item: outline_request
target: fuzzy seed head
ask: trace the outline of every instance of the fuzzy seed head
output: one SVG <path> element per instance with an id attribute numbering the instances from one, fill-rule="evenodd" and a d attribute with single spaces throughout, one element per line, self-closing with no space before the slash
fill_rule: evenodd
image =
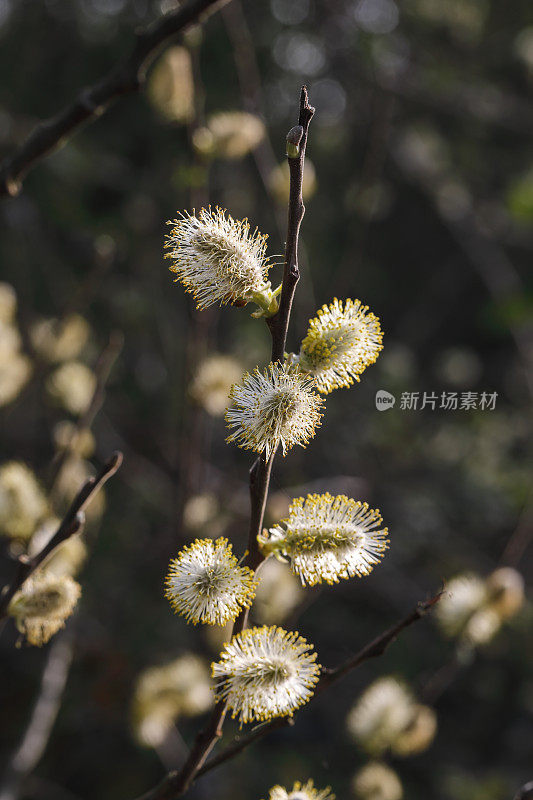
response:
<path id="1" fill-rule="evenodd" d="M 468 646 L 483 645 L 490 641 L 501 627 L 502 619 L 492 604 L 486 581 L 478 575 L 472 573 L 458 576 L 450 580 L 436 610 L 436 620 L 445 635 L 449 637 L 457 637 Z"/>
<path id="2" fill-rule="evenodd" d="M 23 354 L 17 351 L 9 351 L 5 353 L 0 352 L 0 407 L 7 405 L 13 401 L 19 394 L 22 389 L 27 382 L 32 372 L 32 365 L 30 359 Z M 0 321 L 0 334 L 2 325 Z"/>
<path id="3" fill-rule="evenodd" d="M 335 795 L 330 793 L 330 788 L 329 786 L 322 790 L 315 788 L 313 780 L 309 780 L 304 784 L 298 781 L 294 783 L 291 791 L 284 787 L 277 785 L 271 788 L 269 794 L 269 800 L 335 800 Z"/>
<path id="4" fill-rule="evenodd" d="M 503 620 L 508 619 L 518 612 L 522 606 L 525 598 L 524 591 L 524 580 L 520 573 L 510 567 L 501 567 L 493 572 L 486 580 L 486 586 L 489 604 L 491 609 Z"/>
<path id="5" fill-rule="evenodd" d="M 388 529 L 381 527 L 383 521 L 379 511 L 369 508 L 368 504 L 348 498 L 344 495 L 333 496 L 327 493 L 322 495 L 314 494 L 294 499 L 289 509 L 289 517 L 259 536 L 259 542 L 265 554 L 272 553 L 284 559 L 289 559 L 291 568 L 303 583 L 311 586 L 324 582 L 332 585 L 340 580 L 368 574 L 381 559 L 388 546 Z"/>
<path id="6" fill-rule="evenodd" d="M 229 160 L 242 158 L 259 144 L 265 138 L 265 127 L 263 123 L 258 117 L 247 112 L 233 111 L 231 112 L 220 112 L 212 115 L 207 122 L 207 131 L 210 138 L 204 137 L 203 142 L 209 141 L 209 152 L 216 157 Z M 197 139 L 193 136 L 193 144 L 197 147 Z M 201 141 L 199 150 L 202 151 Z"/>
<path id="7" fill-rule="evenodd" d="M 17 306 L 17 298 L 15 290 L 10 284 L 4 282 L 0 282 L 0 322 L 11 324 L 14 319 Z"/>
<path id="8" fill-rule="evenodd" d="M 355 774 L 352 784 L 353 790 L 358 800 L 402 800 L 403 796 L 403 790 L 401 782 L 396 772 L 385 764 L 376 761 L 369 763 Z"/>
<path id="9" fill-rule="evenodd" d="M 166 255 L 172 262 L 170 270 L 176 274 L 176 280 L 183 284 L 187 292 L 193 295 L 199 309 L 204 309 L 213 304 L 237 303 L 243 305 L 252 300 L 255 293 L 271 295 L 270 283 L 267 279 L 268 265 L 266 257 L 266 237 L 257 230 L 251 232 L 248 220 L 237 221 L 219 207 L 200 210 L 198 216 L 184 212 L 176 219 L 168 223 L 173 227 L 166 238 L 165 246 L 169 251 Z"/>
<path id="10" fill-rule="evenodd" d="M 307 334 L 301 345 L 299 360 L 301 368 L 309 372 L 314 376 L 318 390 L 322 393 L 327 394 L 338 388 L 347 387 L 360 380 L 360 376 L 366 367 L 375 362 L 382 348 L 382 332 L 380 328 L 379 319 L 357 300 L 346 300 L 343 307 L 343 302 L 336 298 L 329 306 L 325 305 L 317 312 L 317 316 L 310 321 Z"/>
<path id="11" fill-rule="evenodd" d="M 398 756 L 406 756 L 421 752 L 429 747 L 435 735 L 437 726 L 436 715 L 431 708 L 417 704 L 413 695 L 409 688 L 391 676 L 377 679 L 362 695 L 348 714 L 347 723 L 348 729 L 355 739 L 371 754 L 379 755 L 389 748 Z"/>
<path id="12" fill-rule="evenodd" d="M 213 663 L 212 674 L 216 681 L 215 691 L 218 700 L 226 700 L 234 717 L 238 716 L 241 724 L 256 720 L 262 721 L 281 716 L 292 716 L 294 711 L 309 700 L 319 677 L 320 667 L 316 662 L 316 653 L 312 651 L 312 646 L 296 632 L 288 632 L 278 627 L 263 626 L 244 630 L 232 638 L 222 651 L 219 662 Z"/>
<path id="13" fill-rule="evenodd" d="M 483 645 L 490 641 L 500 629 L 503 623 L 519 611 L 524 601 L 524 582 L 522 576 L 512 568 L 504 567 L 495 571 L 485 578 L 473 573 L 459 575 L 448 582 L 446 590 L 437 608 L 436 619 L 444 634 L 450 637 L 457 637 L 468 646 Z"/>
<path id="14" fill-rule="evenodd" d="M 70 361 L 62 364 L 49 375 L 46 382 L 46 388 L 51 397 L 67 410 L 74 415 L 82 415 L 88 408 L 96 388 L 97 379 L 94 373 L 83 363 L 76 361 Z"/>
<path id="15" fill-rule="evenodd" d="M 427 706 L 415 704 L 412 710 L 411 720 L 407 728 L 405 728 L 391 744 L 391 748 L 394 754 L 401 757 L 411 756 L 425 751 L 433 741 L 437 730 L 437 717 L 433 709 Z"/>
<path id="16" fill-rule="evenodd" d="M 435 617 L 446 636 L 452 637 L 460 635 L 464 632 L 473 615 L 483 607 L 486 597 L 484 582 L 480 577 L 474 574 L 466 574 L 456 577 L 449 581 L 437 607 Z"/>
<path id="17" fill-rule="evenodd" d="M 25 635 L 29 644 L 41 646 L 47 642 L 58 631 L 64 627 L 65 621 L 71 614 L 79 599 L 81 592 L 81 587 L 74 579 L 66 575 L 57 575 L 43 571 L 36 571 L 23 585 L 10 602 L 8 613 L 12 616 L 19 631 Z"/>
<path id="18" fill-rule="evenodd" d="M 32 536 L 39 522 L 47 512 L 47 502 L 41 487 L 32 471 L 24 464 L 20 462 L 6 462 L 0 466 L 0 534 L 14 539 L 27 540 Z"/>
<path id="19" fill-rule="evenodd" d="M 233 384 L 240 379 L 242 372 L 242 366 L 234 357 L 215 354 L 208 357 L 199 364 L 189 388 L 190 394 L 198 404 L 202 406 L 211 416 L 223 416 L 228 404 L 229 393 Z"/>
<path id="20" fill-rule="evenodd" d="M 229 428 L 234 429 L 227 441 L 235 441 L 240 447 L 260 453 L 265 452 L 267 457 L 281 444 L 283 454 L 296 444 L 303 446 L 314 436 L 322 415 L 321 410 L 324 401 L 315 394 L 313 379 L 303 374 L 296 365 L 281 364 L 277 362 L 269 365 L 263 372 L 256 368 L 252 373 L 245 373 L 241 384 L 234 385 L 230 393 L 230 401 L 234 404 L 226 411 L 226 420 Z"/>
<path id="21" fill-rule="evenodd" d="M 191 653 L 187 653 L 169 663 L 159 666 L 152 666 L 142 672 L 137 679 L 132 705 L 132 721 L 136 737 L 142 745 L 156 747 L 162 743 L 177 718 L 196 716 L 205 712 L 212 706 L 214 701 L 207 664 L 201 659 Z"/>
<path id="22" fill-rule="evenodd" d="M 72 314 L 61 320 L 56 318 L 42 319 L 33 324 L 30 330 L 30 339 L 35 350 L 41 358 L 52 363 L 70 362 L 78 358 L 86 345 L 90 335 L 90 327 L 87 321 L 81 316 L 77 314 Z"/>
<path id="23" fill-rule="evenodd" d="M 377 755 L 385 751 L 390 745 L 410 724 L 412 717 L 413 698 L 410 691 L 393 677 L 385 677 L 377 680 L 362 694 L 348 715 L 347 722 L 348 729 L 355 739 L 369 752 Z"/>
<path id="24" fill-rule="evenodd" d="M 247 567 L 240 567 L 236 558 L 232 552 L 232 547 L 226 538 L 221 537 L 216 540 L 208 539 L 196 540 L 190 545 L 183 548 L 177 557 L 171 561 L 166 581 L 165 595 L 169 600 L 175 612 L 185 616 L 186 620 L 195 624 L 223 625 L 237 617 L 243 607 L 249 607 L 255 595 L 254 573 Z"/>

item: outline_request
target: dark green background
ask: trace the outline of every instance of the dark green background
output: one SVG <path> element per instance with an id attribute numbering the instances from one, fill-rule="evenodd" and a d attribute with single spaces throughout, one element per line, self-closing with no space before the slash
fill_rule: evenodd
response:
<path id="1" fill-rule="evenodd" d="M 361 487 L 360 497 L 380 508 L 391 533 L 391 551 L 369 577 L 324 589 L 298 619 L 298 630 L 314 643 L 325 666 L 341 661 L 459 571 L 475 570 L 485 574 L 495 568 L 528 503 L 528 413 L 532 399 L 524 373 L 531 364 L 531 299 L 528 269 L 533 247 L 531 154 L 533 69 L 517 56 L 516 36 L 533 23 L 531 3 L 466 0 L 443 4 L 446 19 L 430 19 L 425 1 L 399 3 L 399 24 L 386 34 L 362 30 L 359 4 L 345 0 L 242 2 L 260 71 L 268 133 L 277 157 L 283 159 L 285 133 L 296 121 L 299 86 L 305 81 L 317 110 L 307 149 L 317 173 L 317 192 L 309 199 L 302 232 L 302 273 L 288 344 L 296 350 L 314 310 L 335 296 L 360 298 L 381 318 L 386 349 L 357 386 L 328 396 L 324 423 L 309 446 L 275 462 L 273 491 L 334 490 L 341 476 L 354 477 Z M 38 315 L 61 315 L 73 302 L 90 321 L 99 350 L 114 330 L 122 330 L 126 343 L 110 382 L 105 406 L 95 423 L 97 463 L 118 446 L 126 451 L 123 469 L 108 487 L 108 506 L 94 551 L 82 574 L 83 600 L 76 621 L 76 656 L 58 721 L 37 773 L 41 779 L 23 797 L 130 799 L 156 783 L 164 771 L 155 753 L 136 746 L 129 729 L 129 705 L 136 675 L 146 666 L 166 661 L 190 649 L 214 656 L 202 632 L 174 617 L 161 592 L 166 565 L 186 536 L 177 521 L 184 468 L 179 462 L 179 443 L 189 412 L 184 408 L 187 338 L 194 325 L 187 296 L 172 282 L 161 253 L 166 220 L 191 204 L 191 180 L 200 182 L 186 128 L 167 123 L 143 95 L 124 98 L 29 175 L 20 197 L 2 201 L 1 276 L 17 288 L 23 332 Z M 526 639 L 532 616 L 528 606 L 457 677 L 436 703 L 439 725 L 436 741 L 424 755 L 395 763 L 409 800 L 505 800 L 531 776 L 533 687 Z M 156 3 L 138 0 L 3 1 L 0 34 L 0 148 L 8 154 L 39 119 L 51 115 L 129 51 L 133 30 L 161 13 Z M 454 650 L 429 620 L 409 629 L 382 659 L 367 664 L 300 713 L 294 729 L 268 737 L 225 768 L 210 774 L 190 792 L 191 798 L 257 800 L 273 785 L 310 777 L 348 798 L 351 774 L 366 760 L 345 734 L 344 715 L 358 693 L 376 676 L 397 672 L 420 691 Z M 246 537 L 248 455 L 225 443 L 224 422 L 204 420 L 202 489 L 215 492 L 232 515 L 228 533 L 240 552 Z M 284 251 L 275 212 L 251 155 L 238 162 L 215 162 L 209 170 L 209 200 L 270 233 L 270 254 Z M 46 653 L 14 646 L 15 634 L 10 627 L 1 634 L 0 740 L 6 759 L 25 727 Z M 44 476 L 53 453 L 50 431 L 60 412 L 45 403 L 39 376 L 20 403 L 0 411 L 1 457 L 23 459 Z M 207 113 L 244 107 L 226 23 L 219 14 L 207 23 L 198 53 Z M 243 310 L 228 308 L 209 316 L 210 348 L 240 355 L 249 367 L 268 360 L 269 330 Z M 497 391 L 499 400 L 493 412 L 375 410 L 374 393 L 378 391 Z M 457 348 L 473 365 L 454 381 L 442 363 Z M 367 187 L 378 184 L 386 201 L 378 213 L 368 215 Z M 103 270 L 95 254 L 102 243 L 111 246 L 113 256 Z M 180 723 L 181 734 L 190 742 L 199 721 Z M 460 21 L 470 13 L 482 20 L 477 30 Z M 292 8 L 297 24 L 281 21 Z M 527 551 L 518 567 L 527 574 Z M 455 197 L 470 198 L 466 211 Z"/>

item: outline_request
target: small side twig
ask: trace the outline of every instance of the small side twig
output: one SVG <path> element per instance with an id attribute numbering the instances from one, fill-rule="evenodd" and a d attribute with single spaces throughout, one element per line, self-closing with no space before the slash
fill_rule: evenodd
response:
<path id="1" fill-rule="evenodd" d="M 82 90 L 73 102 L 53 117 L 38 125 L 20 147 L 4 161 L 0 169 L 0 196 L 15 196 L 21 191 L 23 178 L 38 162 L 56 150 L 84 125 L 102 116 L 114 102 L 124 95 L 135 92 L 142 88 L 147 70 L 154 59 L 171 39 L 192 24 L 202 21 L 229 0 L 191 0 L 174 11 L 166 15 L 136 35 L 134 45 L 128 58 L 100 81 Z"/>
<path id="2" fill-rule="evenodd" d="M 12 756 L 6 768 L 4 781 L 0 791 L 0 800 L 17 800 L 26 780 L 41 758 L 47 745 L 60 707 L 72 660 L 73 650 L 68 631 L 56 639 L 52 645 L 43 671 L 39 693 L 33 709 L 29 723 L 20 744 Z"/>
<path id="3" fill-rule="evenodd" d="M 503 565 L 510 566 L 516 568 L 533 538 L 533 493 L 530 493 L 519 519 L 516 528 L 508 540 L 500 560 Z"/>
<path id="4" fill-rule="evenodd" d="M 235 738 L 234 742 L 227 747 L 216 757 L 212 759 L 199 770 L 195 777 L 200 777 L 209 771 L 232 759 L 238 755 L 257 740 L 262 738 L 269 733 L 281 728 L 292 726 L 295 722 L 293 717 L 280 717 L 272 720 L 268 723 L 264 723 L 258 727 L 246 736 L 239 736 Z"/>
<path id="5" fill-rule="evenodd" d="M 428 600 L 419 602 L 412 612 L 373 640 L 347 661 L 337 667 L 330 669 L 324 669 L 315 690 L 315 695 L 328 688 L 354 669 L 370 659 L 381 656 L 402 631 L 421 619 L 437 604 L 443 594 L 441 590 Z M 257 740 L 278 729 L 294 724 L 294 717 L 283 717 L 274 719 L 256 729 L 246 736 L 237 738 L 216 757 L 212 759 L 197 772 L 196 778 L 232 759 Z"/>
<path id="6" fill-rule="evenodd" d="M 367 660 L 383 655 L 391 643 L 395 641 L 398 636 L 403 630 L 424 617 L 439 601 L 443 593 L 442 589 L 429 599 L 418 603 L 412 612 L 363 648 L 358 653 L 336 668 L 324 670 L 315 691 L 320 692 L 343 677 L 349 672 Z"/>
<path id="7" fill-rule="evenodd" d="M 112 456 L 102 467 L 95 476 L 88 479 L 77 494 L 54 535 L 41 551 L 31 558 L 25 555 L 19 557 L 17 571 L 12 581 L 4 589 L 0 598 L 0 620 L 7 616 L 7 609 L 12 598 L 30 576 L 48 557 L 57 547 L 73 535 L 80 531 L 85 521 L 84 509 L 109 478 L 113 476 L 119 468 L 122 462 L 122 453 L 117 451 Z"/>

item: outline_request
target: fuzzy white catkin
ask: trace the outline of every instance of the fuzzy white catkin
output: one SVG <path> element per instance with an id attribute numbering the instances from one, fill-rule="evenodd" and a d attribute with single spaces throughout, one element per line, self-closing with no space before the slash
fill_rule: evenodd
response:
<path id="1" fill-rule="evenodd" d="M 265 452 L 267 458 L 280 445 L 284 454 L 295 445 L 305 446 L 314 435 L 321 421 L 323 400 L 315 394 L 313 379 L 305 375 L 295 365 L 272 363 L 263 371 L 257 369 L 243 376 L 242 382 L 233 386 L 230 395 L 231 404 L 226 413 L 226 421 L 231 433 L 227 441 L 237 443 L 240 447 L 260 453 Z"/>
<path id="2" fill-rule="evenodd" d="M 204 309 L 216 303 L 223 305 L 230 303 L 242 305 L 253 300 L 255 295 L 264 295 L 269 301 L 272 297 L 270 283 L 267 279 L 269 265 L 266 256 L 266 245 L 267 237 L 256 230 L 252 232 L 248 220 L 238 221 L 219 208 L 201 209 L 198 216 L 185 212 L 169 223 L 172 227 L 166 238 L 165 246 L 168 251 L 166 255 L 171 261 L 170 269 L 184 286 L 186 291 L 193 295 L 199 309 Z"/>
<path id="3" fill-rule="evenodd" d="M 288 518 L 258 537 L 260 545 L 265 554 L 273 553 L 279 557 L 289 560 L 291 568 L 303 584 L 312 586 L 323 582 L 332 584 L 344 579 L 368 574 L 380 560 L 388 546 L 388 529 L 382 527 L 382 519 L 378 510 L 370 509 L 367 503 L 353 500 L 343 495 L 334 496 L 328 494 L 311 494 L 304 498 L 294 499 L 290 505 Z"/>
<path id="4" fill-rule="evenodd" d="M 317 657 L 310 644 L 296 632 L 288 632 L 276 626 L 264 626 L 244 630 L 232 638 L 222 651 L 219 661 L 212 664 L 212 673 L 216 683 L 216 695 L 218 699 L 227 701 L 234 717 L 238 716 L 241 724 L 257 720 L 261 721 L 281 716 L 290 716 L 312 696 L 314 687 L 319 677 L 320 667 L 316 662 Z"/>

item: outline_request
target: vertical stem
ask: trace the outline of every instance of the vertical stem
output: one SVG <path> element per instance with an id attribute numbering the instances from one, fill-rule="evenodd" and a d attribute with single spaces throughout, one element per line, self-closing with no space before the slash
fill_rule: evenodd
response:
<path id="1" fill-rule="evenodd" d="M 302 192 L 305 156 L 309 124 L 315 112 L 314 108 L 309 105 L 307 90 L 305 86 L 301 89 L 299 118 L 298 123 L 302 128 L 302 133 L 299 143 L 299 153 L 294 157 L 287 155 L 290 174 L 290 181 L 288 215 L 288 223 L 283 280 L 279 309 L 276 315 L 267 320 L 272 336 L 272 361 L 278 361 L 283 359 L 289 322 L 295 290 L 300 277 L 298 257 L 299 231 L 305 211 Z"/>
<path id="2" fill-rule="evenodd" d="M 288 157 L 290 176 L 290 186 L 288 216 L 288 226 L 283 281 L 279 309 L 275 316 L 266 320 L 272 337 L 272 362 L 283 359 L 290 316 L 295 289 L 300 276 L 298 265 L 298 246 L 300 225 L 305 211 L 302 195 L 302 187 L 308 126 L 316 110 L 309 105 L 306 87 L 302 87 L 300 98 L 299 124 L 302 129 L 298 154 L 294 157 Z M 178 772 L 171 773 L 154 789 L 138 800 L 171 800 L 182 795 L 189 788 L 221 734 L 227 708 L 226 701 L 217 703 L 205 727 L 199 733 L 185 763 Z M 258 457 L 250 469 L 249 485 L 251 506 L 247 553 L 243 563 L 255 570 L 261 563 L 263 559 L 256 540 L 262 528 L 273 462 L 276 454 L 275 450 L 267 457 L 263 454 Z M 247 625 L 248 611 L 244 610 L 237 618 L 231 635 L 241 632 Z"/>

